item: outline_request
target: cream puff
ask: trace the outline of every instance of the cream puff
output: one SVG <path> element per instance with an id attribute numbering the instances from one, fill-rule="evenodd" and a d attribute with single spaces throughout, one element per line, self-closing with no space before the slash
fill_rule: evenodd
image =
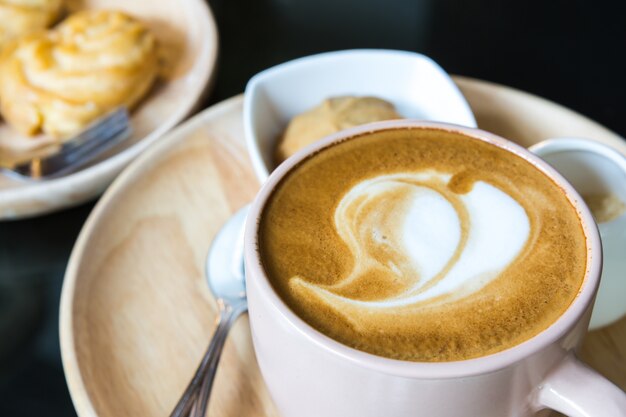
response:
<path id="1" fill-rule="evenodd" d="M 57 19 L 62 7 L 62 0 L 0 0 L 0 48 L 12 39 L 47 28 L 50 25 Z"/>
<path id="2" fill-rule="evenodd" d="M 143 23 L 124 13 L 115 11 L 83 11 L 72 15 L 52 30 L 24 37 L 6 46 L 0 59 L 0 111 L 8 123 L 18 131 L 26 135 L 34 135 L 40 132 L 56 138 L 67 138 L 77 133 L 99 117 L 119 106 L 132 107 L 147 93 L 158 74 L 157 42 L 154 36 Z"/>

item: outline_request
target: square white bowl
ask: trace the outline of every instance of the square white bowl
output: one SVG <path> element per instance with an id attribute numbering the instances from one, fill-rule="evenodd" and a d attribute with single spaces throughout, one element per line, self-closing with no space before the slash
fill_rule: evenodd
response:
<path id="1" fill-rule="evenodd" d="M 379 97 L 392 103 L 404 118 L 452 123 L 476 128 L 476 122 L 472 112 L 464 97 L 446 72 L 430 58 L 414 52 L 387 50 L 369 50 L 363 49 L 332 52 L 305 57 L 284 63 L 258 73 L 247 83 L 244 101 L 244 129 L 247 146 L 257 177 L 263 182 L 274 168 L 273 156 L 277 140 L 293 117 L 318 105 L 326 98 L 346 95 Z"/>

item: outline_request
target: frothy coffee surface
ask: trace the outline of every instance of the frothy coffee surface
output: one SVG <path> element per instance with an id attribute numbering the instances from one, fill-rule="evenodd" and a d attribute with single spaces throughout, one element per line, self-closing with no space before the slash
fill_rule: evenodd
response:
<path id="1" fill-rule="evenodd" d="M 531 164 L 517 156 L 485 142 L 437 129 L 398 129 L 369 134 L 331 146 L 303 161 L 280 182 L 265 206 L 259 229 L 259 246 L 262 263 L 275 290 L 296 314 L 321 332 L 349 346 L 381 356 L 412 361 L 444 361 L 470 359 L 503 350 L 527 340 L 548 327 L 567 309 L 581 287 L 586 268 L 585 238 L 577 213 L 558 186 Z"/>

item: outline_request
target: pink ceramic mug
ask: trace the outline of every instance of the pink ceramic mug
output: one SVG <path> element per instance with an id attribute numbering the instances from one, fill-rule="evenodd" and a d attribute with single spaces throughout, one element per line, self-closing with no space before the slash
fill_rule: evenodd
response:
<path id="1" fill-rule="evenodd" d="M 551 167 L 527 150 L 502 138 L 480 130 L 450 125 L 405 120 L 378 123 L 355 128 L 330 136 L 299 152 L 276 169 L 264 185 L 251 208 L 245 232 L 245 261 L 250 320 L 255 352 L 265 381 L 282 417 L 456 417 L 523 416 L 546 415 L 551 408 L 572 417 L 626 417 L 626 393 L 577 360 L 574 354 L 586 332 L 601 272 L 601 245 L 596 226 L 589 211 L 576 191 Z M 587 273 L 579 294 L 563 315 L 548 328 L 531 339 L 502 352 L 470 360 L 434 363 L 409 362 L 384 358 L 350 348 L 318 332 L 293 313 L 274 291 L 261 265 L 257 248 L 258 223 L 264 206 L 276 185 L 297 163 L 313 153 L 342 140 L 369 132 L 398 128 L 433 128 L 455 131 L 496 145 L 524 158 L 559 184 L 578 211 L 587 241 Z"/>

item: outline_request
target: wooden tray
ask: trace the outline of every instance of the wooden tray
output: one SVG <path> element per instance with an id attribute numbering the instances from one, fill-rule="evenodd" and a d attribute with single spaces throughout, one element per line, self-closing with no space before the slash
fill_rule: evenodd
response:
<path id="1" fill-rule="evenodd" d="M 61 345 L 66 377 L 79 416 L 121 417 L 126 416 L 167 416 L 192 375 L 212 332 L 216 307 L 205 282 L 203 271 L 204 259 L 213 236 L 229 215 L 252 199 L 258 187 L 244 145 L 241 116 L 243 98 L 235 97 L 205 111 L 169 134 L 125 170 L 104 195 L 89 218 L 76 244 L 67 269 L 61 302 Z M 547 137 L 574 135 L 592 138 L 619 147 L 626 152 L 626 145 L 618 136 L 589 120 L 560 106 L 512 89 L 471 79 L 455 78 L 474 110 L 480 126 L 528 146 Z M 277 416 L 259 373 L 252 348 L 247 318 L 242 318 L 236 325 L 227 343 L 211 401 L 209 416 L 228 417 Z M 626 318 L 608 328 L 588 334 L 582 353 L 584 360 L 626 390 Z"/>

